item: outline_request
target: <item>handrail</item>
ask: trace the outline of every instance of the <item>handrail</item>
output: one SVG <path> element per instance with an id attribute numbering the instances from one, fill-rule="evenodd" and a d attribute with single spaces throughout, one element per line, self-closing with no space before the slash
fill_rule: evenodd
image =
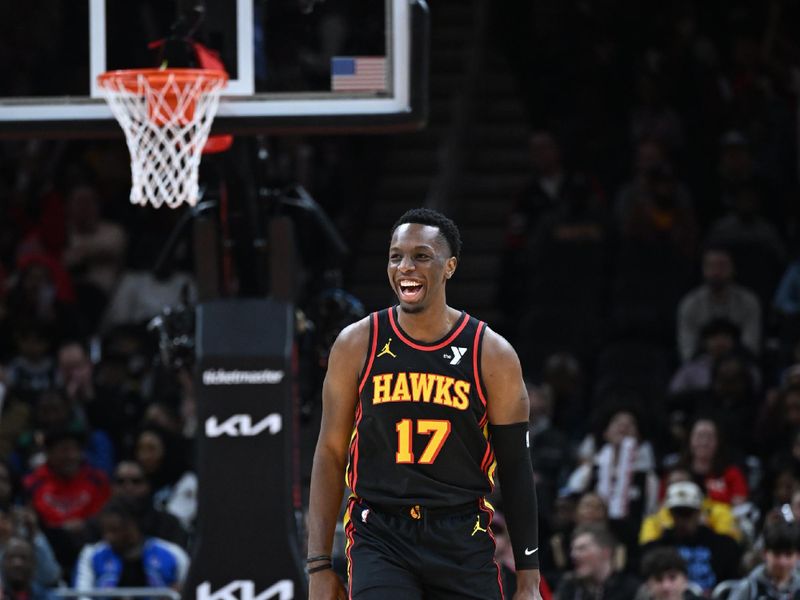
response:
<path id="1" fill-rule="evenodd" d="M 84 590 L 80 590 L 72 588 L 56 588 L 51 591 L 56 595 L 63 598 L 97 597 L 112 598 L 147 597 L 166 598 L 169 600 L 181 600 L 181 594 L 172 588 L 125 587 L 122 588 L 92 588 Z"/>

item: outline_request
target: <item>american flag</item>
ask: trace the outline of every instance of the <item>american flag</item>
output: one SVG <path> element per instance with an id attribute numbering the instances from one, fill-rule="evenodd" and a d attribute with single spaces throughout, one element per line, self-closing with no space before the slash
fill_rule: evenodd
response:
<path id="1" fill-rule="evenodd" d="M 357 56 L 353 57 L 333 57 L 331 65 L 331 86 L 333 91 L 383 91 L 387 90 L 386 79 L 386 58 L 381 56 Z"/>

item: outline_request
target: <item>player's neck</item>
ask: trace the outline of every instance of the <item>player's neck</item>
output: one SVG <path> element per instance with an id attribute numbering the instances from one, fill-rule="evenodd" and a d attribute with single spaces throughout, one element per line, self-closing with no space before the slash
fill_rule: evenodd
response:
<path id="1" fill-rule="evenodd" d="M 436 306 L 429 306 L 420 312 L 410 313 L 404 312 L 401 308 L 398 312 L 398 321 L 401 328 L 414 339 L 423 342 L 434 342 L 445 336 L 455 324 L 461 313 L 443 303 Z"/>

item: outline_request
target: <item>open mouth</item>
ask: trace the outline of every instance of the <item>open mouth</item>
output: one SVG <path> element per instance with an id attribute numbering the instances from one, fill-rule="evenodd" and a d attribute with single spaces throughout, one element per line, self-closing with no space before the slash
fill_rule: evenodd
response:
<path id="1" fill-rule="evenodd" d="M 423 287 L 422 283 L 406 280 L 402 280 L 399 284 L 400 297 L 404 300 L 411 301 L 416 300 L 421 294 Z"/>

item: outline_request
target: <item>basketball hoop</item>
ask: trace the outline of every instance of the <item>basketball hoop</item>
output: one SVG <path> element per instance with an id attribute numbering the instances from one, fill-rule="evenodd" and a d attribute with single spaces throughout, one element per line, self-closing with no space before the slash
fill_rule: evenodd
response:
<path id="1" fill-rule="evenodd" d="M 106 72 L 98 76 L 98 83 L 113 113 L 123 130 L 131 156 L 131 169 L 132 183 L 130 198 L 132 203 L 142 205 L 149 203 L 157 208 L 165 203 L 173 209 L 185 202 L 194 207 L 199 197 L 198 172 L 202 152 L 208 138 L 212 122 L 217 110 L 221 91 L 229 78 L 223 71 L 202 69 L 133 69 Z"/>

